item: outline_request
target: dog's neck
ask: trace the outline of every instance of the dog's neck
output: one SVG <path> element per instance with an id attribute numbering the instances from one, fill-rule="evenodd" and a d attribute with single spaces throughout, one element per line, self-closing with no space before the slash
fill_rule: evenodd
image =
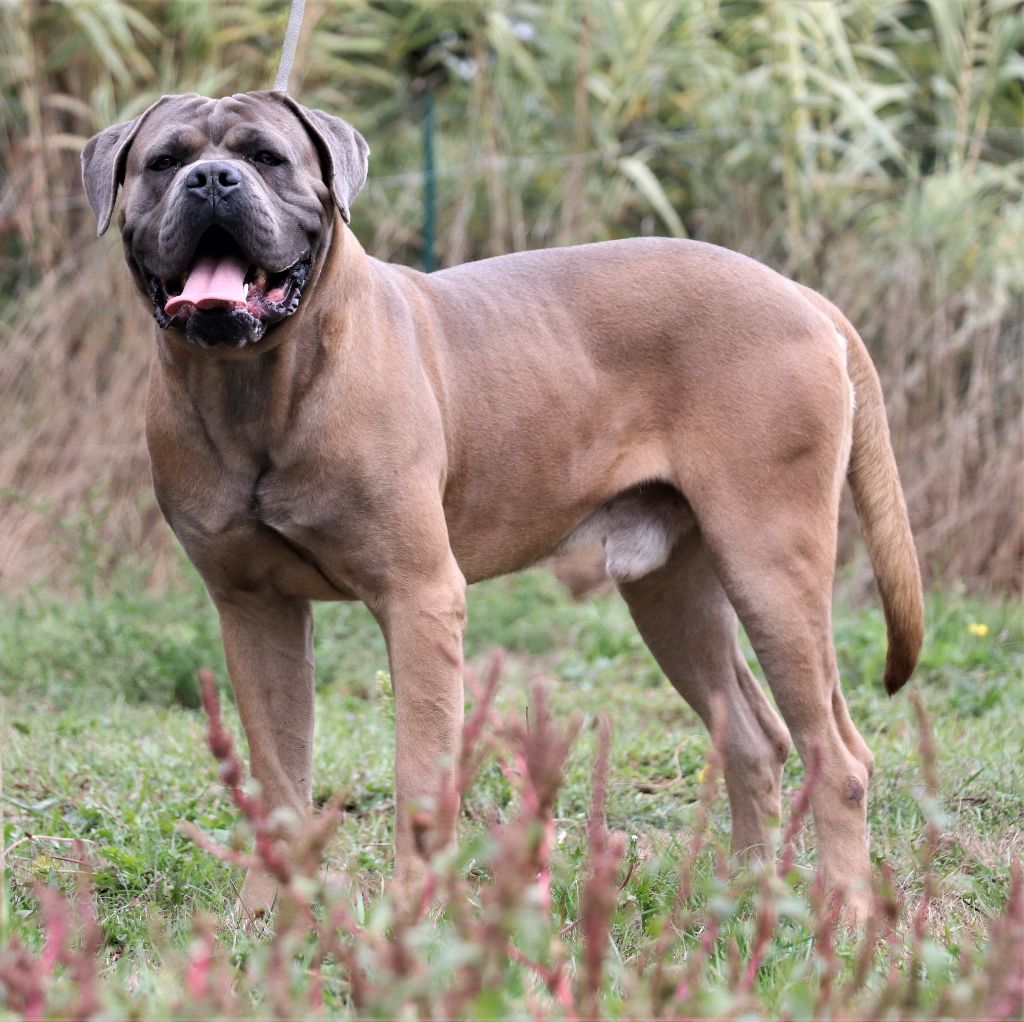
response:
<path id="1" fill-rule="evenodd" d="M 367 284 L 368 266 L 362 245 L 338 219 L 323 264 L 297 312 L 273 331 L 269 338 L 252 349 L 224 351 L 200 349 L 179 337 L 157 330 L 156 369 L 193 408 L 214 435 L 234 435 L 257 455 L 291 430 L 302 401 L 323 375 L 328 360 L 340 357 L 351 333 L 346 326 L 352 315 L 351 307 L 360 303 Z"/>

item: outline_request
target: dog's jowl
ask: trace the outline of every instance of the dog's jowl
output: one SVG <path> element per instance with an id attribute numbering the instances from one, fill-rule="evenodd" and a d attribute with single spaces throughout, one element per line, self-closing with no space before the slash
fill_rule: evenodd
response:
<path id="1" fill-rule="evenodd" d="M 415 886 L 420 868 L 410 822 L 416 805 L 450 787 L 463 714 L 462 659 L 466 583 L 518 569 L 587 539 L 603 541 L 608 565 L 642 635 L 671 682 L 706 721 L 717 704 L 726 712 L 724 755 L 735 853 L 765 852 L 790 742 L 822 765 L 813 800 L 822 866 L 856 915 L 865 911 L 869 863 L 865 813 L 872 757 L 848 713 L 839 683 L 830 620 L 840 491 L 849 480 L 872 557 L 890 634 L 885 687 L 897 691 L 913 670 L 923 633 L 920 579 L 875 371 L 857 332 L 830 302 L 749 258 L 703 243 L 652 238 L 515 254 L 427 275 L 368 257 L 348 227 L 349 210 L 367 175 L 368 145 L 348 123 L 272 91 L 214 100 L 194 95 L 166 96 L 137 118 L 96 135 L 82 154 L 85 187 L 103 233 L 123 190 L 119 221 L 127 264 L 156 322 L 146 427 L 160 508 L 204 579 L 219 613 L 225 653 L 249 746 L 251 767 L 268 802 L 305 812 L 310 804 L 313 695 L 311 600 L 360 599 L 377 617 L 387 642 L 396 706 L 396 872 L 400 884 Z M 782 714 L 780 719 L 750 672 L 737 642 L 737 618 L 744 624 Z M 251 911 L 272 902 L 274 887 L 266 876 L 249 875 L 241 899 Z"/>

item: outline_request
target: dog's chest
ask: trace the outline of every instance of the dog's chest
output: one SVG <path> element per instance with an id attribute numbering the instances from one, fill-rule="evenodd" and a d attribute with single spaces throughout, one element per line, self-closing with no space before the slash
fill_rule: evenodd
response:
<path id="1" fill-rule="evenodd" d="M 279 535 L 295 543 L 307 537 L 308 527 L 300 523 L 295 512 L 296 501 L 279 485 L 275 485 L 275 480 L 273 475 L 265 471 L 256 480 L 251 491 L 248 510 L 258 524 L 272 530 Z"/>
<path id="2" fill-rule="evenodd" d="M 312 473 L 299 473 L 271 470 L 261 473 L 252 488 L 248 511 L 258 532 L 273 537 L 290 552 L 298 566 L 306 567 L 316 574 L 311 589 L 320 590 L 320 580 L 325 578 L 343 599 L 359 589 L 360 544 L 354 539 L 361 530 L 356 524 L 357 514 L 350 500 L 345 500 Z M 313 596 L 313 592 L 301 592 L 294 595 Z"/>
<path id="3" fill-rule="evenodd" d="M 259 472 L 252 484 L 249 497 L 249 512 L 258 524 L 273 531 L 290 542 L 305 545 L 314 545 L 327 540 L 334 530 L 331 525 L 337 521 L 337 513 L 333 512 L 325 493 L 326 486 L 317 482 L 316 473 L 309 470 L 282 469 L 269 464 Z"/>

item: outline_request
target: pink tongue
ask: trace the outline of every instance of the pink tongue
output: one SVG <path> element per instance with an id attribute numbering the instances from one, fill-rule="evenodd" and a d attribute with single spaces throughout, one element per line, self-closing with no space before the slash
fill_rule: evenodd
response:
<path id="1" fill-rule="evenodd" d="M 244 279 L 250 265 L 232 254 L 221 257 L 205 256 L 198 259 L 190 272 L 181 293 L 169 299 L 165 306 L 165 314 L 173 316 L 187 305 L 204 309 L 245 305 L 246 297 Z"/>

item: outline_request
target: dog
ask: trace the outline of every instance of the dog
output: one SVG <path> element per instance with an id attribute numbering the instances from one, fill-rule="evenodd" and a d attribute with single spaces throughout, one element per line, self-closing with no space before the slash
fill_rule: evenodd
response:
<path id="1" fill-rule="evenodd" d="M 90 138 L 82 154 L 84 184 L 102 235 L 124 190 L 119 222 L 127 265 L 156 322 L 145 427 L 158 505 L 202 577 L 219 614 L 223 644 L 256 779 L 268 805 L 310 810 L 314 693 L 311 600 L 363 600 L 384 630 L 394 690 L 396 726 L 395 874 L 401 889 L 414 890 L 422 875 L 413 817 L 424 801 L 451 794 L 463 712 L 463 652 L 467 583 L 514 571 L 595 540 L 643 638 L 671 682 L 709 726 L 716 705 L 724 709 L 724 773 L 731 811 L 733 852 L 770 855 L 770 825 L 780 814 L 781 772 L 791 744 L 820 770 L 812 798 L 821 866 L 856 918 L 868 912 L 867 787 L 874 763 L 842 696 L 830 630 L 840 488 L 850 481 L 889 628 L 884 685 L 893 694 L 910 678 L 924 635 L 921 580 L 876 373 L 858 332 L 829 301 L 747 257 L 697 241 L 647 238 L 518 253 L 426 274 L 369 257 L 347 225 L 368 168 L 368 144 L 345 120 L 301 105 L 282 92 L 264 91 L 211 99 L 192 94 L 163 97 L 139 116 Z M 273 880 L 250 869 L 239 900 L 252 913 L 273 903 Z M 779 717 L 749 669 L 737 640 L 737 618 L 745 627 L 781 713 Z"/>

